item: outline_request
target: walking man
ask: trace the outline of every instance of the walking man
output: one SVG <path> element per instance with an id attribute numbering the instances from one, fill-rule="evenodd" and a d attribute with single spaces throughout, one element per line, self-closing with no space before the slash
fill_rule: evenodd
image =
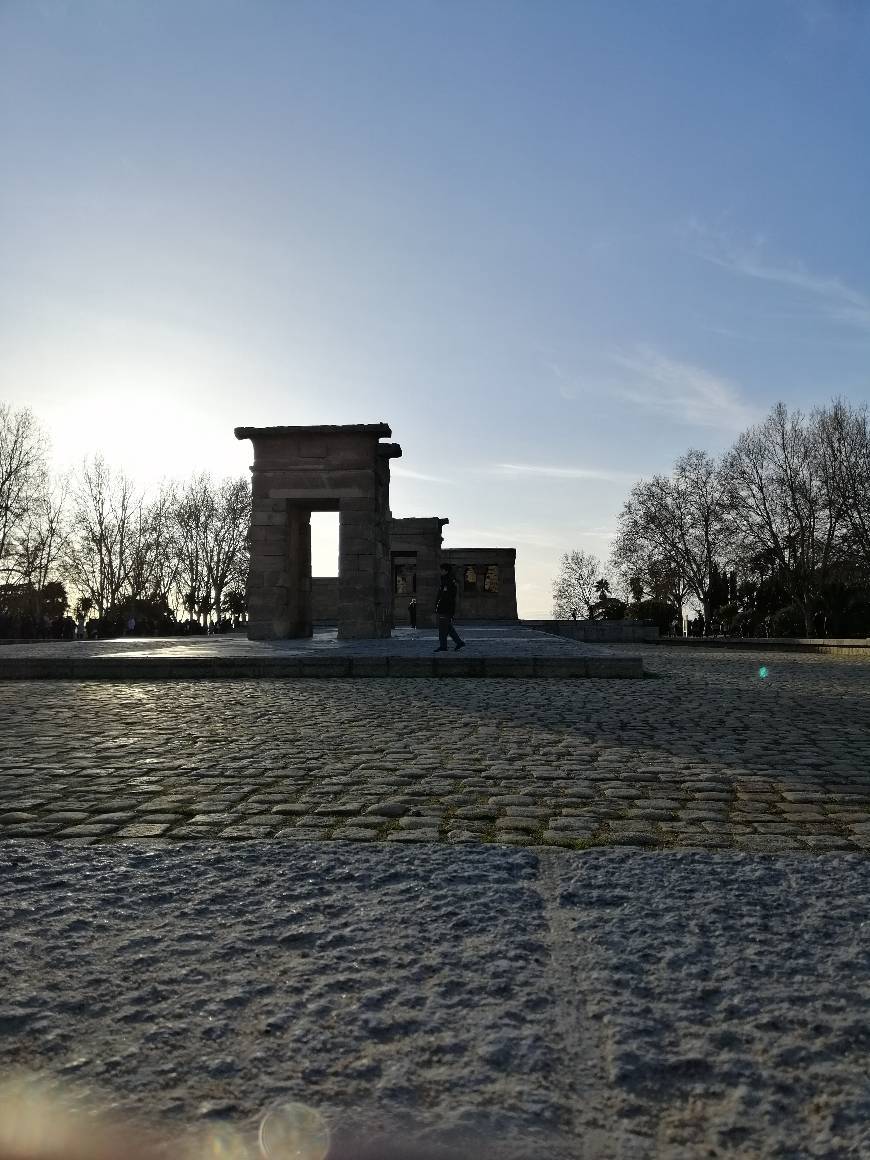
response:
<path id="1" fill-rule="evenodd" d="M 455 643 L 454 652 L 465 647 L 465 643 L 459 636 L 453 624 L 453 618 L 455 614 L 458 587 L 449 565 L 442 563 L 440 567 L 440 584 L 435 607 L 439 636 L 439 646 L 434 651 L 447 651 L 447 640 L 448 634 Z"/>

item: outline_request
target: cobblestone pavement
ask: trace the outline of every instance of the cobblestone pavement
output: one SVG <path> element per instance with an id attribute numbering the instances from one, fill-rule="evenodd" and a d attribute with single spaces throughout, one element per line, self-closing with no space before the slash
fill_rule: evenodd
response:
<path id="1" fill-rule="evenodd" d="M 870 662 L 829 657 L 694 650 L 688 655 L 652 646 L 631 645 L 654 678 L 641 681 L 477 680 L 256 681 L 131 683 L 9 682 L 0 684 L 0 835 L 93 843 L 129 839 L 334 839 L 399 842 L 491 842 L 583 848 L 592 845 L 822 851 L 870 849 Z"/>

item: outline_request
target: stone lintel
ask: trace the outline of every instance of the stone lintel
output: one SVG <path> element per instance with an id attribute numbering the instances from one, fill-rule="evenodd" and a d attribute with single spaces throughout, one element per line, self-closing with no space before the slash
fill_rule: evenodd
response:
<path id="1" fill-rule="evenodd" d="M 442 549 L 443 556 L 448 557 L 448 562 L 452 562 L 452 559 L 462 559 L 472 555 L 476 559 L 484 560 L 490 557 L 498 556 L 516 559 L 516 548 L 478 547 L 470 548 L 460 547 Z"/>
<path id="2" fill-rule="evenodd" d="M 280 499 L 298 501 L 307 501 L 311 500 L 314 505 L 327 502 L 337 502 L 347 499 L 361 499 L 366 497 L 366 493 L 363 489 L 355 488 L 328 488 L 328 495 L 318 495 L 316 489 L 295 489 L 278 487 L 269 489 L 269 498 L 276 500 Z"/>
<path id="3" fill-rule="evenodd" d="M 264 427 L 236 427 L 233 432 L 238 440 L 261 438 L 279 438 L 288 436 L 311 435 L 336 435 L 347 434 L 351 435 L 368 434 L 381 438 L 390 438 L 393 432 L 387 423 L 381 422 L 372 424 L 318 425 L 311 426 L 303 425 L 288 425 Z"/>
<path id="4" fill-rule="evenodd" d="M 417 532 L 426 532 L 449 524 L 449 519 L 442 517 L 392 517 L 391 522 L 391 529 L 394 534 L 407 534 Z"/>

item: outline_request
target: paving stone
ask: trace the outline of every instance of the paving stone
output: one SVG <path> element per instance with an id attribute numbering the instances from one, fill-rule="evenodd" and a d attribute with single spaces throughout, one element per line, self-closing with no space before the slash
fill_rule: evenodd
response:
<path id="1" fill-rule="evenodd" d="M 371 807 L 365 812 L 370 812 L 390 818 L 400 817 L 409 812 L 410 807 L 408 803 L 396 801 L 381 802 Z"/>
<path id="2" fill-rule="evenodd" d="M 847 838 L 838 836 L 814 834 L 810 834 L 804 838 L 804 842 L 807 847 L 812 850 L 823 851 L 827 850 L 831 851 L 855 849 L 855 844 Z"/>
<path id="3" fill-rule="evenodd" d="M 319 841 L 327 838 L 327 831 L 321 828 L 297 827 L 279 829 L 274 835 L 276 838 L 300 841 L 314 840 Z"/>
<path id="4" fill-rule="evenodd" d="M 100 824 L 91 823 L 64 828 L 59 831 L 59 836 L 63 838 L 97 838 L 108 834 L 117 832 L 117 827 L 110 824 Z"/>
<path id="5" fill-rule="evenodd" d="M 438 830 L 399 830 L 391 832 L 387 836 L 387 841 L 394 842 L 437 842 L 439 837 Z"/>
<path id="6" fill-rule="evenodd" d="M 220 829 L 217 836 L 222 839 L 237 840 L 263 839 L 272 836 L 275 831 L 274 827 L 239 824 Z"/>
<path id="7" fill-rule="evenodd" d="M 541 841 L 546 845 L 550 845 L 568 848 L 574 848 L 579 840 L 581 840 L 581 835 L 573 835 L 569 833 L 547 829 L 541 835 Z"/>
<path id="8" fill-rule="evenodd" d="M 170 827 L 166 824 L 138 824 L 126 826 L 118 831 L 118 837 L 141 838 L 160 837 L 168 831 Z"/>
<path id="9" fill-rule="evenodd" d="M 48 822 L 29 822 L 25 823 L 16 823 L 0 827 L 0 839 L 11 838 L 43 838 L 55 835 L 60 829 L 59 825 Z"/>
<path id="10" fill-rule="evenodd" d="M 190 820 L 179 813 L 168 813 L 164 811 L 153 811 L 147 810 L 136 810 L 136 816 L 144 821 L 152 824 L 163 823 L 173 824 L 182 821 Z"/>
<path id="11" fill-rule="evenodd" d="M 611 833 L 618 833 L 622 832 L 631 833 L 653 833 L 658 829 L 655 824 L 634 818 L 625 820 L 615 820 L 609 823 L 608 830 Z"/>
<path id="12" fill-rule="evenodd" d="M 507 817 L 503 818 L 498 818 L 495 822 L 495 828 L 496 832 L 502 834 L 514 832 L 536 832 L 541 829 L 541 823 L 540 819 L 517 817 Z"/>
<path id="13" fill-rule="evenodd" d="M 624 846 L 656 846 L 661 844 L 661 839 L 650 833 L 637 831 L 619 831 L 608 834 L 607 838 L 610 844 Z"/>
<path id="14" fill-rule="evenodd" d="M 601 828 L 596 824 L 584 824 L 571 819 L 554 818 L 550 822 L 548 828 L 549 832 L 559 833 L 570 836 L 581 837 L 590 837 L 595 834 L 601 832 Z"/>

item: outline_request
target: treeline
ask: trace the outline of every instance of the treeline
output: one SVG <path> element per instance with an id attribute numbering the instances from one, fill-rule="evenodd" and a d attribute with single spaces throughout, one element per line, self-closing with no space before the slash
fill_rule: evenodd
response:
<path id="1" fill-rule="evenodd" d="M 566 553 L 554 590 L 554 616 L 570 616 L 579 604 L 584 616 L 617 617 L 646 613 L 664 629 L 681 619 L 683 607 L 695 606 L 697 630 L 705 635 L 834 636 L 870 636 L 870 420 L 867 407 L 840 399 L 807 415 L 778 403 L 764 420 L 743 432 L 728 451 L 717 458 L 694 448 L 679 457 L 669 475 L 658 475 L 636 482 L 620 514 L 608 569 L 587 553 Z"/>
<path id="2" fill-rule="evenodd" d="M 98 455 L 86 460 L 74 473 L 53 475 L 45 436 L 32 412 L 0 403 L 0 636 L 42 636 L 63 622 L 69 635 L 69 614 L 85 617 L 102 636 L 120 632 L 132 616 L 140 631 L 174 631 L 186 620 L 188 629 L 244 614 L 251 498 L 248 479 L 215 480 L 202 472 L 183 482 L 165 483 L 151 493 L 141 492 L 123 472 L 110 466 Z"/>

